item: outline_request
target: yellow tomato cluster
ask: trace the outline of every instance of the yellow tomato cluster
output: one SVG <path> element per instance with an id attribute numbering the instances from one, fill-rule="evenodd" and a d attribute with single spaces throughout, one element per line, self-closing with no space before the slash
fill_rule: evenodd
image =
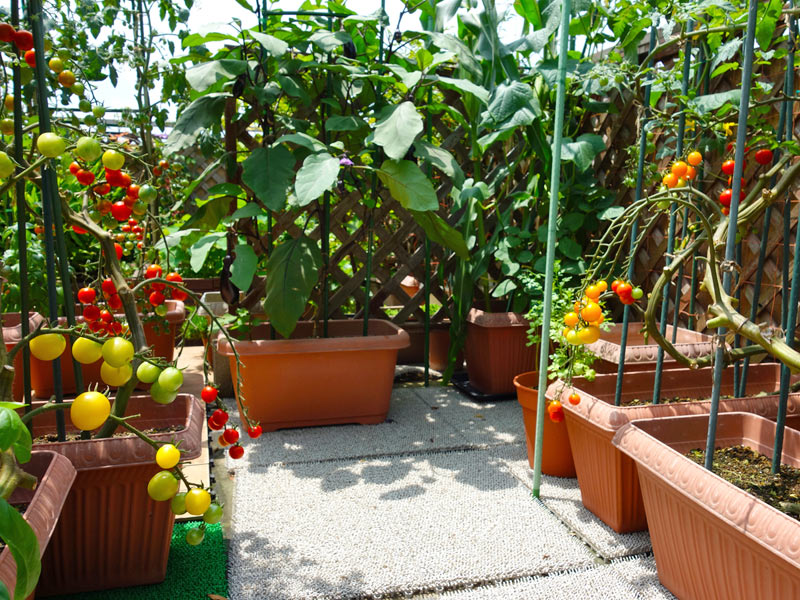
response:
<path id="1" fill-rule="evenodd" d="M 688 181 L 694 180 L 697 175 L 696 167 L 701 164 L 703 159 L 701 153 L 695 150 L 689 153 L 686 160 L 678 160 L 671 165 L 670 170 L 662 177 L 662 182 L 668 189 L 685 187 Z"/>
<path id="2" fill-rule="evenodd" d="M 575 302 L 573 309 L 564 316 L 565 328 L 562 333 L 569 344 L 576 345 L 590 344 L 597 341 L 600 337 L 600 330 L 599 325 L 604 321 L 602 305 L 599 298 L 607 289 L 607 282 L 600 280 L 586 288 L 584 295 L 580 301 Z"/>

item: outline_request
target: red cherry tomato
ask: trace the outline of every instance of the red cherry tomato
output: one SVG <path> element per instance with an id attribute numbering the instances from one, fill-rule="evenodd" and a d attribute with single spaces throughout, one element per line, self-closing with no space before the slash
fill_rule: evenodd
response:
<path id="1" fill-rule="evenodd" d="M 85 320 L 90 323 L 97 321 L 100 317 L 101 311 L 96 305 L 91 304 L 83 308 L 82 316 Z"/>
<path id="2" fill-rule="evenodd" d="M 118 243 L 115 242 L 115 247 L 116 255 L 118 260 L 122 260 L 124 254 L 124 250 L 122 246 Z"/>
<path id="3" fill-rule="evenodd" d="M 248 433 L 249 437 L 254 439 L 259 437 L 262 433 L 262 428 L 260 425 L 256 425 L 248 429 Z"/>
<path id="4" fill-rule="evenodd" d="M 179 301 L 184 301 L 188 298 L 188 294 L 185 292 L 181 290 L 176 289 L 172 289 L 171 291 L 171 295 L 172 299 Z"/>
<path id="5" fill-rule="evenodd" d="M 244 455 L 244 450 L 242 446 L 238 445 L 233 445 L 229 450 L 229 455 L 234 459 L 239 459 Z"/>
<path id="6" fill-rule="evenodd" d="M 729 175 L 733 175 L 735 164 L 734 160 L 727 160 L 722 163 L 721 169 L 724 174 Z"/>
<path id="7" fill-rule="evenodd" d="M 212 413 L 212 415 L 208 420 L 208 425 L 211 430 L 219 430 L 223 428 L 224 427 L 224 423 L 219 423 L 217 419 L 215 419 L 215 417 Z"/>
<path id="8" fill-rule="evenodd" d="M 24 54 L 24 60 L 31 68 L 35 68 L 36 64 L 36 57 L 35 50 L 31 49 L 32 50 L 27 50 Z"/>
<path id="9" fill-rule="evenodd" d="M 722 206 L 726 207 L 730 207 L 731 202 L 732 198 L 732 189 L 729 188 L 722 191 L 719 196 L 719 201 Z"/>
<path id="10" fill-rule="evenodd" d="M 83 228 L 76 225 L 72 225 L 71 228 L 75 234 L 83 235 L 87 233 L 87 230 L 83 229 Z"/>
<path id="11" fill-rule="evenodd" d="M 95 180 L 95 174 L 91 171 L 80 169 L 75 175 L 77 180 L 83 185 L 87 186 L 92 184 Z"/>
<path id="12" fill-rule="evenodd" d="M 0 41 L 5 42 L 9 42 L 13 41 L 16 32 L 13 26 L 7 23 L 0 23 Z"/>
<path id="13" fill-rule="evenodd" d="M 111 188 L 108 183 L 103 183 L 98 185 L 93 188 L 94 193 L 98 195 L 105 195 L 109 193 Z"/>
<path id="14" fill-rule="evenodd" d="M 215 402 L 218 396 L 218 391 L 216 387 L 210 385 L 206 385 L 201 391 L 201 399 L 205 402 L 209 404 Z"/>
<path id="15" fill-rule="evenodd" d="M 105 295 L 109 295 L 116 294 L 117 292 L 116 286 L 110 278 L 105 278 L 101 283 L 101 288 Z"/>
<path id="16" fill-rule="evenodd" d="M 169 272 L 165 277 L 166 281 L 177 282 L 181 282 L 183 281 L 182 277 L 179 273 L 175 272 Z"/>
<path id="17" fill-rule="evenodd" d="M 770 164 L 773 160 L 773 154 L 772 150 L 766 148 L 762 148 L 755 152 L 755 160 L 758 164 L 763 165 Z"/>
<path id="18" fill-rule="evenodd" d="M 633 288 L 630 283 L 624 282 L 620 282 L 615 290 L 617 294 L 621 299 L 632 294 Z"/>
<path id="19" fill-rule="evenodd" d="M 95 302 L 96 296 L 96 292 L 94 288 L 89 287 L 85 287 L 78 290 L 77 296 L 80 303 L 85 304 L 91 304 Z"/>
<path id="20" fill-rule="evenodd" d="M 120 297 L 117 293 L 109 296 L 107 300 L 107 304 L 110 309 L 115 311 L 121 309 L 123 305 Z"/>
<path id="21" fill-rule="evenodd" d="M 108 310 L 107 309 L 103 309 L 100 313 L 100 319 L 105 323 L 110 323 L 114 321 L 114 317 L 112 313 Z"/>
<path id="22" fill-rule="evenodd" d="M 127 187 L 126 195 L 133 198 L 138 199 L 139 195 L 140 187 L 138 184 L 132 184 Z"/>
<path id="23" fill-rule="evenodd" d="M 69 170 L 72 175 L 76 175 L 81 169 L 80 165 L 76 162 L 72 162 L 69 167 Z"/>
<path id="24" fill-rule="evenodd" d="M 233 429 L 226 429 L 222 435 L 226 441 L 230 444 L 235 444 L 239 439 L 239 434 L 237 430 Z"/>
<path id="25" fill-rule="evenodd" d="M 33 35 L 30 31 L 24 30 L 19 30 L 15 32 L 13 40 L 15 44 L 20 51 L 27 51 L 32 49 L 34 45 Z"/>
<path id="26" fill-rule="evenodd" d="M 568 399 L 570 403 L 570 404 L 575 405 L 579 404 L 581 399 L 579 394 L 573 392 L 569 397 Z"/>
<path id="27" fill-rule="evenodd" d="M 221 409 L 217 409 L 211 414 L 215 419 L 223 425 L 227 423 L 229 416 L 227 412 Z"/>
<path id="28" fill-rule="evenodd" d="M 151 305 L 155 307 L 160 305 L 164 303 L 165 297 L 162 292 L 156 290 L 152 292 L 149 296 L 149 301 Z"/>
<path id="29" fill-rule="evenodd" d="M 112 216 L 118 221 L 127 221 L 130 217 L 132 213 L 131 207 L 127 206 L 124 202 L 118 201 L 112 204 L 111 212 Z"/>
<path id="30" fill-rule="evenodd" d="M 152 264 L 147 267 L 145 274 L 145 278 L 149 279 L 156 278 L 160 278 L 163 272 L 162 267 L 157 264 Z"/>
<path id="31" fill-rule="evenodd" d="M 548 415 L 553 422 L 558 423 L 564 421 L 564 415 L 563 408 L 561 404 L 558 400 L 552 400 L 547 407 Z"/>

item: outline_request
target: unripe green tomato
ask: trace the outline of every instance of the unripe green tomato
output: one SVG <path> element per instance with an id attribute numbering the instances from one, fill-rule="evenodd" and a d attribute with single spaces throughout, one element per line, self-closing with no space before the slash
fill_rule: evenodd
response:
<path id="1" fill-rule="evenodd" d="M 168 311 L 167 307 L 164 303 L 154 308 L 155 315 L 156 314 L 162 317 L 166 316 L 166 315 Z M 132 242 L 131 245 L 133 245 Z"/>
<path id="2" fill-rule="evenodd" d="M 92 114 L 89 114 L 85 115 L 83 120 L 85 124 L 89 126 L 93 126 L 97 124 L 97 120 L 95 116 Z"/>
<path id="3" fill-rule="evenodd" d="M 179 487 L 179 482 L 171 472 L 163 470 L 154 475 L 150 480 L 148 484 L 148 494 L 153 500 L 160 501 L 164 501 L 172 499 L 178 491 Z"/>
<path id="4" fill-rule="evenodd" d="M 584 378 L 589 382 L 591 382 L 595 380 L 596 376 L 596 371 L 593 369 L 587 369 L 584 374 Z"/>
<path id="5" fill-rule="evenodd" d="M 65 61 L 70 59 L 71 57 L 71 52 L 69 49 L 65 48 L 60 48 L 57 52 L 57 56 L 63 60 Z"/>
<path id="6" fill-rule="evenodd" d="M 643 297 L 644 293 L 642 289 L 639 287 L 637 287 L 632 290 L 631 294 L 632 298 L 636 299 L 637 300 Z"/>
<path id="7" fill-rule="evenodd" d="M 137 369 L 136 375 L 139 380 L 144 383 L 152 383 L 156 381 L 162 370 L 157 366 L 148 362 L 142 362 Z"/>
<path id="8" fill-rule="evenodd" d="M 89 101 L 85 99 L 81 99 L 78 106 L 80 111 L 84 112 L 88 112 L 92 110 L 92 106 L 90 102 Z"/>
<path id="9" fill-rule="evenodd" d="M 223 508 L 218 504 L 213 501 L 209 507 L 203 515 L 203 522 L 210 524 L 215 524 L 220 522 L 223 516 Z"/>
<path id="10" fill-rule="evenodd" d="M 71 92 L 80 97 L 83 96 L 84 92 L 85 92 L 85 88 L 84 84 L 80 82 L 75 82 L 70 89 Z"/>
<path id="11" fill-rule="evenodd" d="M 165 390 L 160 386 L 158 381 L 156 381 L 151 386 L 150 393 L 151 398 L 157 403 L 162 404 L 171 404 L 175 399 L 178 393 Z"/>
<path id="12" fill-rule="evenodd" d="M 124 249 L 129 252 L 132 251 L 135 245 L 134 244 L 132 241 L 126 241 L 124 245 Z"/>
<path id="13" fill-rule="evenodd" d="M 137 201 L 132 208 L 133 215 L 141 216 L 147 213 L 147 206 L 143 201 Z"/>
<path id="14" fill-rule="evenodd" d="M 44 156 L 48 158 L 54 158 L 63 154 L 66 149 L 66 141 L 55 133 L 49 132 L 45 132 L 38 136 L 36 143 L 38 151 Z"/>
<path id="15" fill-rule="evenodd" d="M 183 515 L 186 511 L 186 507 L 185 502 L 186 492 L 180 492 L 173 497 L 171 503 L 171 511 L 176 515 Z"/>
<path id="16" fill-rule="evenodd" d="M 186 534 L 186 540 L 189 545 L 196 546 L 203 542 L 205 532 L 203 528 L 194 528 L 188 530 Z"/>
<path id="17" fill-rule="evenodd" d="M 0 179 L 6 178 L 13 174 L 15 170 L 15 165 L 6 152 L 0 151 Z"/>
<path id="18" fill-rule="evenodd" d="M 145 184 L 141 186 L 139 193 L 139 198 L 143 203 L 149 203 L 157 197 L 157 192 L 155 188 L 148 184 Z"/>
<path id="19" fill-rule="evenodd" d="M 99 106 L 99 105 L 92 108 L 92 112 L 94 116 L 98 118 L 98 119 L 101 118 L 105 115 L 106 109 L 102 106 Z"/>
<path id="20" fill-rule="evenodd" d="M 105 122 L 99 122 L 97 125 L 96 130 L 100 133 L 104 133 L 106 130 L 106 126 Z"/>
<path id="21" fill-rule="evenodd" d="M 14 131 L 14 123 L 13 119 L 5 119 L 0 120 L 0 132 L 4 135 L 13 135 Z"/>
<path id="22" fill-rule="evenodd" d="M 89 212 L 90 219 L 96 223 L 100 222 L 102 218 L 102 214 L 98 211 L 97 210 L 93 210 Z"/>
<path id="23" fill-rule="evenodd" d="M 102 154 L 102 148 L 98 140 L 92 137 L 83 136 L 78 139 L 75 150 L 75 155 L 87 162 L 92 162 L 98 159 Z"/>

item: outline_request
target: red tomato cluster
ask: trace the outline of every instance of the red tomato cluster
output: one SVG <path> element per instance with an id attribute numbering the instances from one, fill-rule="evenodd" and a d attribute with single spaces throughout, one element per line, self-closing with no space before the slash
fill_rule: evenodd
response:
<path id="1" fill-rule="evenodd" d="M 84 305 L 82 315 L 92 332 L 101 335 L 120 335 L 123 331 L 123 324 L 116 319 L 112 311 L 122 309 L 122 300 L 117 293 L 116 287 L 111 279 L 107 278 L 101 282 L 101 290 L 107 307 L 102 309 L 96 304 L 97 294 L 94 288 L 88 287 L 81 288 L 77 295 L 79 302 Z"/>
<path id="2" fill-rule="evenodd" d="M 20 52 L 27 52 L 32 50 L 34 45 L 33 35 L 30 31 L 24 30 L 15 30 L 11 24 L 5 23 L 0 23 L 0 41 L 5 42 L 13 42 L 14 44 Z"/>
<path id="3" fill-rule="evenodd" d="M 735 166 L 735 161 L 732 159 L 726 159 L 721 166 L 721 172 L 729 177 L 727 178 L 728 187 L 721 192 L 718 199 L 722 207 L 721 212 L 727 216 L 730 211 L 730 207 L 733 195 L 732 185 Z M 762 166 L 770 165 L 773 162 L 774 154 L 772 150 L 768 148 L 761 148 L 755 151 L 754 156 L 755 162 Z M 741 180 L 739 200 L 740 202 L 744 200 L 746 196 L 745 187 L 745 180 L 742 176 Z M 732 142 L 727 145 L 727 152 L 732 152 L 735 148 Z M 742 170 L 744 172 L 746 165 L 746 161 L 743 161 Z M 749 152 L 751 147 L 746 147 L 744 152 Z"/>
<path id="4" fill-rule="evenodd" d="M 157 307 L 165 303 L 166 297 L 165 290 L 173 300 L 185 301 L 188 296 L 184 291 L 168 285 L 162 282 L 154 282 L 146 288 L 149 302 L 152 306 Z M 162 278 L 163 271 L 161 266 L 157 264 L 150 264 L 145 271 L 145 279 L 153 279 Z M 170 272 L 163 278 L 172 283 L 179 284 L 183 282 L 182 276 L 176 272 Z"/>
<path id="5" fill-rule="evenodd" d="M 633 287 L 630 283 L 617 279 L 612 284 L 612 290 L 623 304 L 628 305 L 634 304 L 637 300 L 643 297 L 643 290 L 638 287 Z"/>
<path id="6" fill-rule="evenodd" d="M 703 159 L 701 153 L 695 150 L 688 154 L 686 161 L 678 160 L 671 165 L 670 171 L 663 176 L 662 182 L 668 189 L 685 187 L 688 181 L 694 180 L 697 175 L 696 167 L 700 165 Z"/>

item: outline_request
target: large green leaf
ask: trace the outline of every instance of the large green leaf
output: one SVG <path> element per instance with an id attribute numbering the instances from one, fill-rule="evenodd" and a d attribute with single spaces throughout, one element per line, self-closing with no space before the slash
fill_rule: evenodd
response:
<path id="1" fill-rule="evenodd" d="M 181 229 L 198 229 L 210 231 L 215 229 L 230 210 L 232 202 L 231 198 L 227 196 L 218 196 L 204 203 L 181 227 Z"/>
<path id="2" fill-rule="evenodd" d="M 453 185 L 457 188 L 461 188 L 464 181 L 464 174 L 458 162 L 451 153 L 442 148 L 421 140 L 414 145 L 414 152 L 415 156 L 429 163 L 447 175 L 453 181 Z"/>
<path id="3" fill-rule="evenodd" d="M 222 59 L 199 64 L 187 69 L 185 75 L 190 86 L 201 93 L 219 81 L 232 79 L 246 72 L 247 70 L 247 62 L 243 60 L 226 59 Z"/>
<path id="4" fill-rule="evenodd" d="M 565 138 L 562 142 L 562 161 L 567 162 L 574 162 L 580 171 L 582 172 L 589 168 L 597 154 L 603 151 L 606 147 L 602 137 L 596 134 L 583 134 L 574 141 L 570 138 Z"/>
<path id="5" fill-rule="evenodd" d="M 319 276 L 319 271 L 323 263 L 321 254 L 316 242 L 302 234 L 299 238 L 286 241 L 274 248 L 266 264 L 266 286 L 264 304 L 265 311 L 276 331 L 286 338 L 291 334 L 304 310 Z"/>
<path id="6" fill-rule="evenodd" d="M 698 96 L 688 101 L 688 106 L 697 112 L 701 114 L 715 111 L 727 103 L 731 103 L 738 108 L 741 100 L 741 89 L 737 89 L 728 91 Z"/>
<path id="7" fill-rule="evenodd" d="M 783 3 L 783 0 L 770 0 L 767 2 L 759 3 L 758 12 L 758 23 L 757 21 L 755 36 L 760 48 L 764 51 L 768 50 L 774 36 L 777 22 L 781 15 L 781 11 Z"/>
<path id="8" fill-rule="evenodd" d="M 275 145 L 283 143 L 293 143 L 304 147 L 313 152 L 319 152 L 324 151 L 327 149 L 324 143 L 304 133 L 296 132 L 297 133 L 288 134 L 281 136 L 275 143 Z"/>
<path id="9" fill-rule="evenodd" d="M 247 290 L 249 289 L 258 264 L 258 258 L 252 247 L 247 244 L 238 244 L 235 248 L 235 257 L 231 267 L 231 281 L 235 286 L 241 290 Z"/>
<path id="10" fill-rule="evenodd" d="M 191 195 L 199 184 L 203 182 L 207 177 L 221 165 L 224 157 L 221 157 L 206 166 L 202 173 L 189 184 L 183 191 L 184 201 L 188 200 Z"/>
<path id="11" fill-rule="evenodd" d="M 428 238 L 434 242 L 451 250 L 464 259 L 469 259 L 469 251 L 461 233 L 452 227 L 434 212 L 428 211 L 423 212 L 411 210 L 411 213 L 415 220 L 424 230 Z"/>
<path id="12" fill-rule="evenodd" d="M 242 164 L 242 182 L 250 188 L 258 199 L 271 210 L 278 211 L 283 209 L 294 172 L 295 159 L 291 152 L 282 145 L 278 145 L 270 148 L 257 148 Z"/>
<path id="13" fill-rule="evenodd" d="M 348 42 L 352 42 L 351 36 L 345 31 L 332 32 L 323 30 L 318 30 L 310 36 L 309 41 L 324 52 L 330 52 Z"/>
<path id="14" fill-rule="evenodd" d="M 251 37 L 260 43 L 262 47 L 275 57 L 279 57 L 286 53 L 289 47 L 287 43 L 271 35 L 251 30 L 248 32 Z"/>
<path id="15" fill-rule="evenodd" d="M 437 210 L 440 206 L 431 181 L 419 168 L 415 163 L 405 160 L 385 160 L 377 172 L 382 182 L 388 187 L 391 194 L 403 207 L 410 210 L 421 211 Z"/>
<path id="16" fill-rule="evenodd" d="M 275 78 L 283 91 L 288 95 L 299 99 L 303 105 L 308 106 L 311 102 L 311 98 L 303 87 L 293 78 L 289 76 L 280 75 L 276 75 Z"/>
<path id="17" fill-rule="evenodd" d="M 366 122 L 359 118 L 354 116 L 332 116 L 326 120 L 325 126 L 328 131 L 356 131 L 366 126 Z"/>
<path id="18" fill-rule="evenodd" d="M 295 182 L 295 192 L 298 202 L 298 206 L 305 206 L 318 198 L 326 191 L 331 189 L 337 181 L 340 168 L 339 159 L 326 153 L 320 153 L 307 156 L 297 174 Z"/>
<path id="19" fill-rule="evenodd" d="M 495 89 L 487 109 L 482 116 L 482 125 L 505 129 L 517 125 L 526 125 L 532 123 L 535 118 L 543 114 L 530 86 L 519 81 L 502 83 Z"/>
<path id="20" fill-rule="evenodd" d="M 412 102 L 406 101 L 394 107 L 390 114 L 377 124 L 373 140 L 377 145 L 382 146 L 386 155 L 393 159 L 398 160 L 405 156 L 418 134 L 422 132 L 424 125 L 422 117 L 417 111 Z"/>
<path id="21" fill-rule="evenodd" d="M 438 83 L 439 87 L 456 91 L 461 94 L 469 93 L 476 97 L 483 105 L 487 104 L 490 98 L 490 93 L 487 89 L 468 80 L 448 77 L 437 77 L 433 79 Z"/>
<path id="22" fill-rule="evenodd" d="M 203 34 L 195 33 L 189 35 L 184 38 L 181 43 L 183 49 L 184 49 L 205 44 L 209 42 L 222 41 L 238 41 L 237 37 L 233 35 L 217 32 L 211 32 L 204 35 Z"/>
<path id="23" fill-rule="evenodd" d="M 190 249 L 190 267 L 195 272 L 199 272 L 203 266 L 210 251 L 214 247 L 225 242 L 226 232 L 214 232 L 205 236 L 196 242 Z"/>
<path id="24" fill-rule="evenodd" d="M 186 107 L 181 113 L 167 139 L 164 148 L 165 155 L 170 155 L 190 147 L 194 144 L 201 130 L 219 122 L 227 99 L 231 95 L 226 93 L 212 93 L 198 98 Z"/>
<path id="25" fill-rule="evenodd" d="M 40 550 L 39 543 L 33 530 L 16 509 L 11 506 L 6 500 L 0 498 L 0 536 L 10 550 L 16 564 L 16 584 L 13 596 L 14 600 L 23 600 L 31 594 L 36 586 L 41 571 Z"/>

